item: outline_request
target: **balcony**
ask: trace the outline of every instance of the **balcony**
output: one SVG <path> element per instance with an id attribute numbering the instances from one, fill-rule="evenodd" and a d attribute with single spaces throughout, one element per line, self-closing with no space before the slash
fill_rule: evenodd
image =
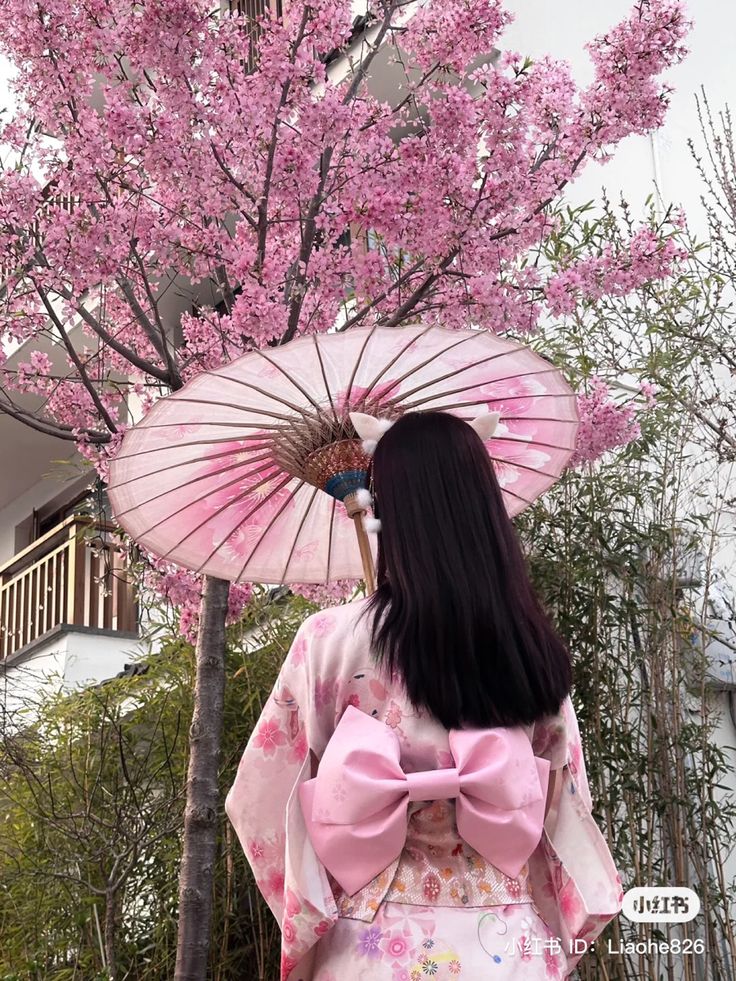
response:
<path id="1" fill-rule="evenodd" d="M 87 632 L 120 632 L 129 637 L 137 632 L 138 612 L 132 585 L 129 578 L 124 557 L 111 543 L 112 526 L 73 514 L 0 566 L 0 662 L 5 662 L 55 632 L 81 630 Z"/>

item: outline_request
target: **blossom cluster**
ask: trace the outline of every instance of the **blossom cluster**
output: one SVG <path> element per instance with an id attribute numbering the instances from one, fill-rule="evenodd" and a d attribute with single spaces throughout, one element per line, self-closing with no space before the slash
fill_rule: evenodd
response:
<path id="1" fill-rule="evenodd" d="M 341 604 L 353 596 L 359 584 L 359 580 L 347 579 L 343 579 L 324 584 L 298 583 L 291 584 L 292 591 L 302 596 L 310 602 L 324 608 Z"/>
<path id="2" fill-rule="evenodd" d="M 183 638 L 191 644 L 196 644 L 199 624 L 200 606 L 203 585 L 201 576 L 166 562 L 144 551 L 148 565 L 145 576 L 145 583 L 148 588 L 167 602 L 176 613 L 178 630 Z M 230 583 L 226 624 L 236 623 L 240 618 L 253 593 L 252 585 L 248 583 Z"/>
<path id="3" fill-rule="evenodd" d="M 577 396 L 577 403 L 580 419 L 575 452 L 571 458 L 569 466 L 575 467 L 598 458 L 611 449 L 626 445 L 639 437 L 641 433 L 637 407 L 631 404 L 621 405 L 611 397 L 609 385 L 601 378 L 595 376 L 590 379 L 590 391 Z M 644 382 L 640 388 L 650 405 L 654 397 L 652 386 Z"/>

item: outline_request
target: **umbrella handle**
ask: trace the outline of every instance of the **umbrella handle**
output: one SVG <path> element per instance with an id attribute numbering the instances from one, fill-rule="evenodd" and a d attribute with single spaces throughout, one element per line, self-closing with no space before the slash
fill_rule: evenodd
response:
<path id="1" fill-rule="evenodd" d="M 361 510 L 352 515 L 355 526 L 363 567 L 367 593 L 369 594 L 375 591 L 376 586 L 374 566 L 368 538 L 362 519 L 365 512 Z"/>

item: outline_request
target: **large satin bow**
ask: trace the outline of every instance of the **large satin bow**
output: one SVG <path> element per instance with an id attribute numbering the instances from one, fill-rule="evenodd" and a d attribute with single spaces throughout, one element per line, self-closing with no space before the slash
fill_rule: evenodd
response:
<path id="1" fill-rule="evenodd" d="M 400 766 L 400 742 L 392 728 L 352 706 L 348 706 L 326 747 L 315 777 L 300 785 L 299 794 L 306 827 L 316 855 L 349 896 L 356 892 L 397 859 L 406 840 L 409 802 L 456 798 L 456 823 L 460 836 L 489 862 L 514 879 L 536 847 L 542 835 L 550 762 L 535 756 L 524 728 L 450 729 L 449 744 L 455 766 L 406 774 Z"/>

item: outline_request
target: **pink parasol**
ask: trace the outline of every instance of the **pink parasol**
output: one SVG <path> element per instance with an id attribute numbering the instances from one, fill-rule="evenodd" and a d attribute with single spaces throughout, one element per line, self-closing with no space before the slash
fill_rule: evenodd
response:
<path id="1" fill-rule="evenodd" d="M 409 411 L 444 410 L 470 420 L 484 410 L 501 412 L 499 424 L 487 444 L 510 517 L 520 513 L 556 481 L 573 453 L 579 418 L 574 394 L 557 368 L 522 344 L 485 330 L 454 331 L 435 326 L 418 325 L 397 329 L 375 327 L 300 337 L 282 346 L 249 352 L 231 363 L 200 374 L 180 390 L 160 400 L 138 424 L 127 431 L 110 469 L 109 496 L 117 521 L 137 541 L 158 556 L 195 571 L 234 581 L 319 583 L 371 575 L 376 542 L 365 537 L 355 490 L 365 486 L 369 462 L 347 413 L 357 411 L 393 419 Z"/>

